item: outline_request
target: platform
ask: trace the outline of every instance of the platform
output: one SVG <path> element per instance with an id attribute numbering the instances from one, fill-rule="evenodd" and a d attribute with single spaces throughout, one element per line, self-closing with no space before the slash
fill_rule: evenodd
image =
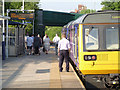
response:
<path id="1" fill-rule="evenodd" d="M 3 62 L 2 67 L 2 87 L 5 88 L 79 88 L 84 89 L 84 87 L 82 83 L 77 76 L 72 68 L 71 64 L 70 67 L 70 72 L 66 72 L 65 69 L 65 64 L 64 62 L 63 68 L 63 72 L 59 72 L 58 62 L 58 58 L 53 51 L 50 51 L 49 54 L 46 55 L 46 54 L 42 52 L 41 55 L 25 55 L 17 57 L 11 57 Z"/>

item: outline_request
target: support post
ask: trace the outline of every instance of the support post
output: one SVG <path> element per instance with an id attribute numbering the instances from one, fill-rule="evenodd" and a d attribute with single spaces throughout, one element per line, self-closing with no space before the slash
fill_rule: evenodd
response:
<path id="1" fill-rule="evenodd" d="M 6 28 L 6 58 L 8 58 L 8 20 L 7 18 Z M 7 8 L 7 17 L 8 17 L 9 10 Z"/>
<path id="2" fill-rule="evenodd" d="M 34 18 L 33 20 L 33 35 L 34 33 Z"/>
<path id="3" fill-rule="evenodd" d="M 2 60 L 5 60 L 5 30 L 4 19 L 3 20 L 3 34 L 2 47 Z M 4 15 L 4 0 L 3 1 L 3 17 Z"/>
<path id="4" fill-rule="evenodd" d="M 45 36 L 44 35 L 44 30 L 45 26 L 43 24 L 43 10 L 41 9 L 36 9 L 34 13 L 35 13 L 34 16 L 35 14 L 34 19 L 34 34 L 40 34 L 41 37 Z"/>

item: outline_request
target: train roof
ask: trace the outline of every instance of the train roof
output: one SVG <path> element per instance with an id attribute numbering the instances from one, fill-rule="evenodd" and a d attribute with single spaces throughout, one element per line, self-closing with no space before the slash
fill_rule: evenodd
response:
<path id="1" fill-rule="evenodd" d="M 72 21 L 67 24 L 67 28 L 69 28 L 72 24 L 74 21 Z"/>
<path id="2" fill-rule="evenodd" d="M 86 24 L 90 23 L 88 24 L 93 23 L 120 23 L 120 11 L 99 11 L 99 12 L 87 14 L 85 14 L 81 16 L 72 23 L 72 24 L 76 25 L 74 24 Z"/>

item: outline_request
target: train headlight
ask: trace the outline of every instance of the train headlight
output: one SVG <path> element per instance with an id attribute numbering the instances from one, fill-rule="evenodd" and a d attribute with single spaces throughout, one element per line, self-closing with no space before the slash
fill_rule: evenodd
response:
<path id="1" fill-rule="evenodd" d="M 90 56 L 88 56 L 88 60 L 91 60 L 93 58 Z"/>
<path id="2" fill-rule="evenodd" d="M 95 55 L 84 55 L 84 60 L 87 61 L 97 60 L 97 56 Z"/>
<path id="3" fill-rule="evenodd" d="M 114 84 L 116 84 L 116 81 L 111 82 Z"/>

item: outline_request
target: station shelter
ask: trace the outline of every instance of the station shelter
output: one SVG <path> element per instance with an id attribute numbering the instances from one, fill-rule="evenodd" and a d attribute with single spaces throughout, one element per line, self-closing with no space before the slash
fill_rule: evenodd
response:
<path id="1" fill-rule="evenodd" d="M 23 24 L 18 22 L 9 21 L 8 24 L 9 25 L 8 30 L 8 56 L 17 56 L 24 53 L 24 42 L 25 30 L 25 26 L 27 26 Z M 0 42 L 2 42 L 2 27 L 0 27 L 0 33 L 1 37 Z M 2 52 L 2 45 L 0 45 L 0 49 Z M 5 20 L 5 24 L 6 26 L 6 22 Z M 3 54 L 1 53 L 0 53 L 1 55 Z M 5 39 L 6 41 L 6 36 Z M 5 28 L 6 30 L 6 27 Z"/>

